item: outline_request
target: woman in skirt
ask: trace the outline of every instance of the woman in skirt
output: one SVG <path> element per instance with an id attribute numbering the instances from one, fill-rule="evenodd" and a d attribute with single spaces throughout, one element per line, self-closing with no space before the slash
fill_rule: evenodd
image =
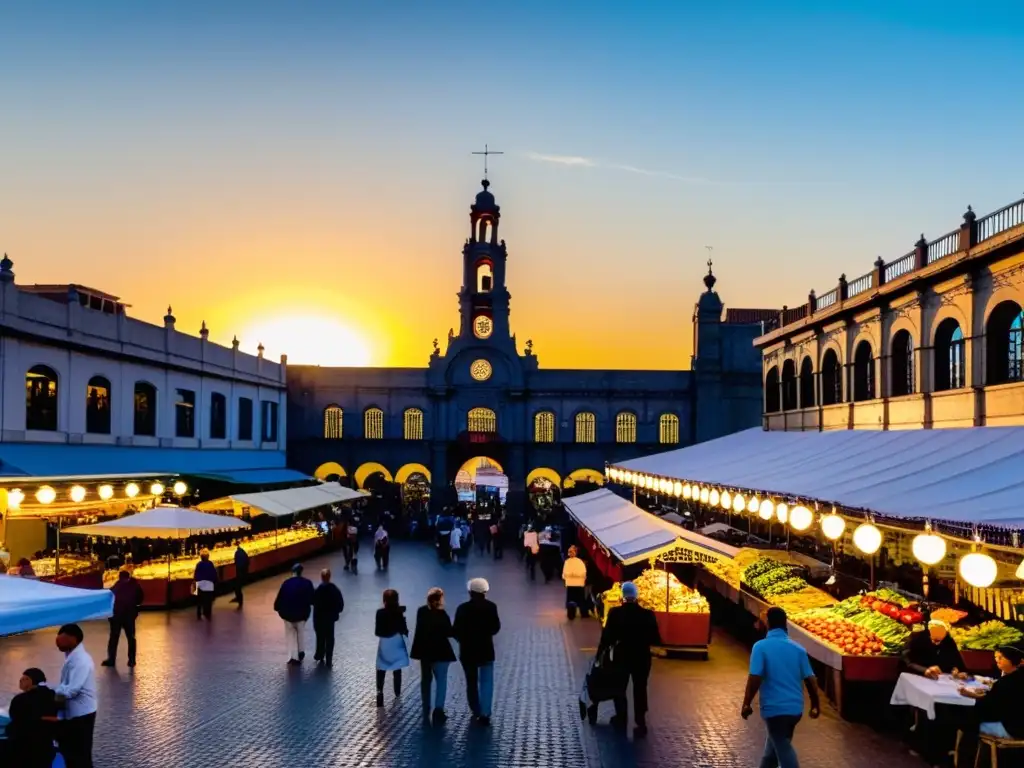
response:
<path id="1" fill-rule="evenodd" d="M 375 634 L 379 638 L 376 665 L 377 707 L 383 706 L 383 691 L 386 673 L 392 670 L 394 691 L 396 698 L 401 692 L 401 670 L 409 666 L 409 656 L 405 639 L 409 633 L 405 614 L 406 608 L 400 605 L 398 591 L 388 588 L 383 594 L 383 607 L 376 612 Z"/>

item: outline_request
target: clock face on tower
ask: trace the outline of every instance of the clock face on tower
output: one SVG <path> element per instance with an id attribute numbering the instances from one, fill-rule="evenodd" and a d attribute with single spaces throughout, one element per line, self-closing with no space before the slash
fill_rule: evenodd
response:
<path id="1" fill-rule="evenodd" d="M 492 366 L 486 359 L 478 359 L 473 362 L 470 367 L 470 373 L 473 379 L 477 381 L 486 381 L 492 376 Z"/>
<path id="2" fill-rule="evenodd" d="M 489 317 L 481 315 L 475 318 L 473 327 L 475 335 L 481 339 L 485 339 L 491 336 L 493 329 L 493 321 Z"/>

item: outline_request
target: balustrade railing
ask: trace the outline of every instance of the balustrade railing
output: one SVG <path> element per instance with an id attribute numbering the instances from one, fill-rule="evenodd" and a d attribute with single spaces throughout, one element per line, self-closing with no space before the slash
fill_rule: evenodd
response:
<path id="1" fill-rule="evenodd" d="M 916 252 L 912 252 L 904 256 L 884 265 L 883 278 L 886 283 L 890 282 L 914 270 Z"/>
<path id="2" fill-rule="evenodd" d="M 870 272 L 848 283 L 847 294 L 848 298 L 864 292 L 873 288 L 874 278 L 874 272 Z"/>
<path id="3" fill-rule="evenodd" d="M 960 233 L 958 229 L 934 241 L 927 244 L 927 264 L 930 264 L 956 252 L 959 248 L 959 237 Z"/>
<path id="4" fill-rule="evenodd" d="M 935 240 L 918 246 L 925 248 L 924 263 L 929 265 L 958 252 L 961 246 L 961 237 L 968 234 L 970 243 L 979 244 L 1016 227 L 1024 226 L 1024 198 L 976 220 L 970 210 L 965 214 L 963 226 Z M 836 287 L 816 298 L 812 297 L 812 302 L 793 309 L 787 309 L 780 318 L 782 327 L 838 304 L 841 298 L 840 288 Z M 918 252 L 916 250 L 887 263 L 875 262 L 881 269 L 881 284 L 889 283 L 916 270 L 918 263 Z M 849 298 L 880 287 L 877 283 L 877 269 L 847 283 L 845 297 Z"/>
<path id="5" fill-rule="evenodd" d="M 977 242 L 981 242 L 1014 227 L 1024 224 L 1024 198 L 986 216 L 976 220 L 977 234 Z"/>

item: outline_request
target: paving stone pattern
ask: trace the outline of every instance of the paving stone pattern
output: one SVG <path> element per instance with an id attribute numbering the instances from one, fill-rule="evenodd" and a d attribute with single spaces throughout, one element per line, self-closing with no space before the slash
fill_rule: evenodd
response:
<path id="1" fill-rule="evenodd" d="M 715 638 L 711 662 L 656 660 L 652 681 L 651 736 L 637 744 L 609 728 L 610 704 L 602 705 L 602 725 L 593 728 L 578 719 L 577 696 L 600 630 L 595 620 L 567 623 L 560 584 L 529 583 L 512 553 L 499 563 L 472 555 L 468 564 L 439 565 L 430 546 L 399 543 L 394 546 L 390 573 L 374 572 L 371 559 L 357 577 L 343 572 L 341 555 L 325 555 L 306 562 L 307 575 L 316 580 L 320 567 L 332 567 L 347 604 L 338 626 L 335 666 L 330 670 L 312 665 L 312 631 L 307 635 L 307 661 L 300 669 L 286 666 L 283 626 L 271 609 L 281 575 L 249 585 L 242 612 L 219 597 L 211 623 L 196 622 L 194 610 L 144 613 L 139 622 L 139 667 L 126 669 L 123 639 L 117 669 L 98 669 L 100 704 L 96 744 L 97 765 L 139 768 L 179 765 L 276 767 L 281 766 L 417 766 L 531 768 L 647 767 L 672 765 L 723 768 L 758 765 L 763 743 L 763 726 L 756 716 L 745 722 L 738 717 L 748 651 L 724 634 Z M 442 728 L 425 727 L 421 719 L 418 668 L 405 670 L 401 698 L 395 699 L 387 680 L 384 708 L 375 707 L 373 619 L 383 588 L 398 588 L 412 622 L 429 586 L 445 588 L 450 613 L 465 597 L 465 582 L 471 575 L 488 578 L 504 624 L 497 643 L 495 712 L 491 729 L 470 724 L 461 668 L 453 664 L 449 675 L 448 724 Z M 897 742 L 826 713 L 818 722 L 804 720 L 795 739 L 804 765 L 849 768 L 875 763 L 893 768 L 920 766 Z M 58 679 L 61 657 L 53 646 L 52 630 L 0 640 L 0 702 L 16 693 L 18 671 L 40 665 L 51 679 Z M 105 656 L 106 624 L 86 624 L 87 646 L 97 663 Z"/>

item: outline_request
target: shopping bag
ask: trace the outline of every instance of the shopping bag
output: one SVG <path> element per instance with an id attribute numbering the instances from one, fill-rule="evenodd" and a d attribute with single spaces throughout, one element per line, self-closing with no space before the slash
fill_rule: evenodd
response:
<path id="1" fill-rule="evenodd" d="M 618 665 L 614 661 L 611 649 L 606 649 L 597 655 L 586 678 L 586 687 L 589 700 L 592 704 L 613 699 L 624 694 L 626 683 L 626 679 Z"/>

